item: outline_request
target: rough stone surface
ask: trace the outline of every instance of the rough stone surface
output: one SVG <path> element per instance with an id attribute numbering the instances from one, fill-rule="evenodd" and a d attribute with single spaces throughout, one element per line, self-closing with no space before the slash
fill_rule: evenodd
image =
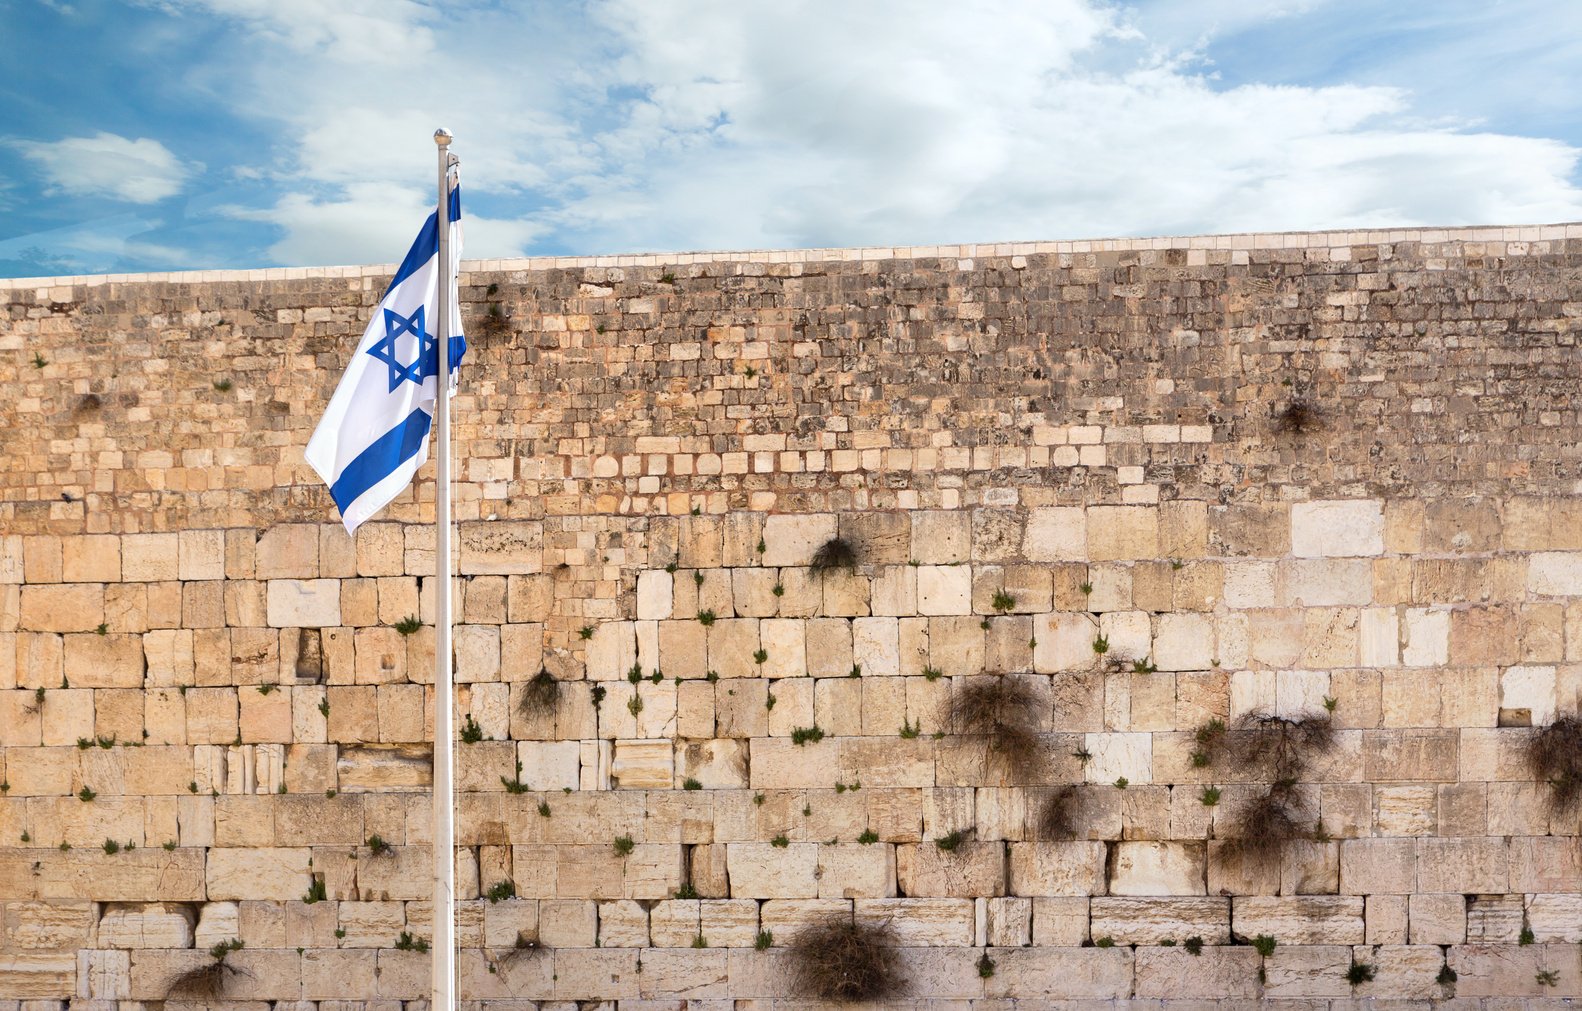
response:
<path id="1" fill-rule="evenodd" d="M 1576 330 L 1582 227 L 1543 226 L 1117 242 L 471 264 L 461 280 L 464 318 L 477 336 L 457 407 L 457 866 L 460 999 L 504 1010 L 757 1011 L 810 1006 L 787 984 L 787 945 L 824 918 L 890 925 L 920 1010 L 1238 1008 L 1263 999 L 1299 1011 L 1418 1007 L 1437 999 L 1471 1011 L 1554 1006 L 1582 995 L 1582 849 L 1575 812 L 1555 810 L 1522 758 L 1533 731 L 1582 706 L 1582 434 Z M 300 452 L 388 277 L 376 269 L 0 282 L 0 426 L 10 437 L 0 476 L 0 1011 L 153 1005 L 218 942 L 244 940 L 220 1006 L 307 1011 L 395 1011 L 428 999 L 429 954 L 395 945 L 431 939 L 433 469 L 351 537 Z M 1266 866 L 1237 859 L 1228 843 L 1263 777 L 1250 765 L 1193 759 L 1198 728 L 1258 710 L 1295 717 L 1333 707 L 1335 742 L 1298 771 L 1299 837 Z M 1014 674 L 1029 691 L 968 736 L 944 718 L 947 699 L 983 674 Z M 852 547 L 851 565 L 811 568 L 833 537 Z"/>

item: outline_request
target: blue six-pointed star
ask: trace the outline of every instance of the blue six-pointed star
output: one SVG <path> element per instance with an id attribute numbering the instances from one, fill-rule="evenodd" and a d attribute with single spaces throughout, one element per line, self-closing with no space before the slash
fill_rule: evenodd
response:
<path id="1" fill-rule="evenodd" d="M 389 309 L 383 309 L 386 329 L 385 336 L 368 349 L 367 353 L 387 365 L 389 369 L 389 391 L 394 392 L 404 380 L 420 385 L 425 378 L 438 375 L 437 339 L 425 331 L 425 307 L 420 305 L 409 318 Z M 417 357 L 410 363 L 404 363 L 397 357 L 396 344 L 398 339 L 409 332 L 417 339 Z"/>

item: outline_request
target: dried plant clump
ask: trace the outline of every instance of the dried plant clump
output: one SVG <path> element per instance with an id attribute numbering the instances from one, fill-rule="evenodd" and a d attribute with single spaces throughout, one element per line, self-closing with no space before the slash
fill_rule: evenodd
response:
<path id="1" fill-rule="evenodd" d="M 1028 773 L 1038 766 L 1043 755 L 1040 734 L 1040 714 L 1045 703 L 1025 676 L 1001 674 L 968 679 L 953 691 L 940 718 L 943 725 L 952 726 L 957 734 L 986 737 L 990 754 L 1005 762 L 1011 771 L 1018 774 Z"/>
<path id="2" fill-rule="evenodd" d="M 791 987 L 802 998 L 841 1003 L 894 999 L 908 990 L 894 933 L 887 925 L 859 924 L 843 917 L 835 917 L 803 930 L 789 947 Z"/>
<path id="3" fill-rule="evenodd" d="M 1073 785 L 1068 785 L 1047 792 L 1040 803 L 1035 828 L 1037 838 L 1042 841 L 1068 841 L 1078 838 L 1083 832 L 1080 824 L 1087 796 L 1083 788 Z"/>
<path id="4" fill-rule="evenodd" d="M 1293 399 L 1274 413 L 1274 430 L 1280 434 L 1304 434 L 1317 430 L 1321 425 L 1321 416 L 1315 405 L 1302 399 Z"/>
<path id="5" fill-rule="evenodd" d="M 1289 843 L 1312 836 L 1312 828 L 1306 824 L 1300 802 L 1291 786 L 1275 785 L 1260 794 L 1237 811 L 1228 828 L 1225 847 L 1228 854 L 1253 867 L 1267 867 L 1277 864 Z"/>
<path id="6" fill-rule="evenodd" d="M 1550 785 L 1549 804 L 1554 813 L 1563 813 L 1573 810 L 1582 796 L 1582 719 L 1572 713 L 1560 716 L 1530 737 L 1524 749 L 1524 760 L 1535 778 Z"/>
<path id="7" fill-rule="evenodd" d="M 825 541 L 816 551 L 808 564 L 813 571 L 823 574 L 835 569 L 855 569 L 857 562 L 857 554 L 855 546 L 843 538 L 835 537 Z"/>
<path id="8" fill-rule="evenodd" d="M 211 962 L 186 971 L 173 978 L 167 987 L 166 997 L 186 997 L 212 1000 L 222 997 L 226 985 L 231 978 L 240 975 L 253 976 L 248 971 L 229 964 L 227 958 L 230 953 L 240 949 L 245 945 L 238 939 L 216 943 L 209 951 Z"/>
<path id="9" fill-rule="evenodd" d="M 560 682 L 545 669 L 541 668 L 540 672 L 524 684 L 522 695 L 519 702 L 519 710 L 525 714 L 535 714 L 553 711 L 559 700 L 561 688 Z"/>
<path id="10" fill-rule="evenodd" d="M 510 970 L 518 964 L 548 953 L 552 950 L 541 942 L 535 934 L 519 931 L 512 947 L 495 959 L 495 967 L 498 972 L 509 974 Z"/>
<path id="11" fill-rule="evenodd" d="M 1289 717 L 1272 715 L 1261 710 L 1248 713 L 1237 719 L 1228 731 L 1216 720 L 1198 731 L 1197 743 L 1213 765 L 1226 761 L 1234 768 L 1252 771 L 1261 778 L 1273 783 L 1295 783 L 1306 769 L 1312 758 L 1332 750 L 1335 742 L 1334 723 L 1328 714 L 1305 713 Z"/>

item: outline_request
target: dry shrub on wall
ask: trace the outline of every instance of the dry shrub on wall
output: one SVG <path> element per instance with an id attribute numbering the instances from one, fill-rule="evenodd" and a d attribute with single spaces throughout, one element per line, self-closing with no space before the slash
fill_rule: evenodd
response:
<path id="1" fill-rule="evenodd" d="M 541 669 L 539 673 L 525 683 L 519 703 L 519 710 L 526 715 L 548 713 L 554 709 L 559 699 L 561 686 L 559 681 L 545 669 Z"/>
<path id="2" fill-rule="evenodd" d="M 1332 750 L 1336 741 L 1333 720 L 1326 714 L 1304 713 L 1293 716 L 1279 716 L 1256 710 L 1239 717 L 1228 729 L 1216 721 L 1197 732 L 1197 743 L 1212 765 L 1250 772 L 1269 786 L 1238 810 L 1226 823 L 1224 833 L 1226 855 L 1258 867 L 1277 862 L 1290 842 L 1312 836 L 1316 822 L 1304 808 L 1297 786 L 1313 759 Z"/>
<path id="3" fill-rule="evenodd" d="M 1313 759 L 1332 750 L 1336 739 L 1333 722 L 1327 714 L 1304 713 L 1289 717 L 1273 715 L 1263 711 L 1252 711 L 1237 719 L 1228 731 L 1199 735 L 1199 741 L 1215 766 L 1225 763 L 1234 768 L 1254 771 L 1259 778 L 1271 783 L 1293 783 L 1299 779 Z"/>
<path id="4" fill-rule="evenodd" d="M 1311 403 L 1301 399 L 1293 399 L 1274 412 L 1273 425 L 1276 433 L 1299 435 L 1317 430 L 1321 425 L 1320 411 Z"/>
<path id="5" fill-rule="evenodd" d="M 990 756 L 1003 762 L 1013 775 L 1025 777 L 1037 770 L 1044 755 L 1040 733 L 1041 719 L 1048 700 L 1035 689 L 1030 677 L 1017 674 L 991 674 L 958 680 L 939 715 L 941 724 L 952 728 L 956 734 L 985 737 Z"/>
<path id="6" fill-rule="evenodd" d="M 1227 828 L 1225 843 L 1226 855 L 1253 867 L 1267 867 L 1278 862 L 1288 845 L 1296 840 L 1311 837 L 1312 831 L 1293 784 L 1284 785 L 1276 784 L 1261 793 L 1238 810 Z"/>
<path id="7" fill-rule="evenodd" d="M 835 916 L 802 930 L 789 948 L 790 984 L 797 995 L 804 998 L 838 1003 L 890 1000 L 904 995 L 908 989 L 895 934 L 888 926 L 853 922 L 848 916 Z"/>
<path id="8" fill-rule="evenodd" d="M 816 550 L 809 563 L 809 567 L 815 572 L 823 574 L 835 569 L 855 569 L 857 562 L 857 552 L 855 546 L 845 538 L 835 537 L 826 541 Z"/>
<path id="9" fill-rule="evenodd" d="M 1552 813 L 1562 814 L 1573 810 L 1582 796 L 1582 720 L 1572 713 L 1557 717 L 1553 723 L 1533 733 L 1524 747 L 1524 759 L 1533 777 L 1549 785 L 1549 802 Z"/>

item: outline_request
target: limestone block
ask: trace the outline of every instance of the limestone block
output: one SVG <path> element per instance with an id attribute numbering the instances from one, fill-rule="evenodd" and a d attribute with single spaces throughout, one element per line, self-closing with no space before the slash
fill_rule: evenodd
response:
<path id="1" fill-rule="evenodd" d="M 1379 894 L 1406 894 L 1415 891 L 1414 847 L 1411 839 L 1365 839 L 1343 839 L 1340 844 L 1340 892 L 1347 895 Z"/>
<path id="2" fill-rule="evenodd" d="M 755 738 L 750 743 L 751 786 L 755 789 L 780 789 L 829 786 L 838 780 L 841 774 L 839 746 L 831 739 L 797 746 L 785 738 Z"/>
<path id="3" fill-rule="evenodd" d="M 1084 766 L 1085 778 L 1088 783 L 1113 783 L 1124 777 L 1130 784 L 1144 784 L 1153 782 L 1153 737 L 1147 733 L 1090 733 L 1085 735 L 1084 746 L 1091 756 Z"/>
<path id="4" fill-rule="evenodd" d="M 643 905 L 633 900 L 616 900 L 598 903 L 598 939 L 600 947 L 606 948 L 621 947 L 647 947 L 650 943 L 649 914 Z M 655 909 L 668 904 L 660 903 Z"/>
<path id="5" fill-rule="evenodd" d="M 1501 673 L 1499 683 L 1500 726 L 1545 726 L 1554 721 L 1556 707 L 1556 669 L 1551 666 L 1511 666 Z"/>
<path id="6" fill-rule="evenodd" d="M 1582 878 L 1582 841 L 1575 837 L 1556 837 L 1513 838 L 1509 845 L 1510 867 L 1510 887 L 1512 891 L 1533 893 L 1570 892 L 1576 888 L 1576 882 Z"/>
<path id="7" fill-rule="evenodd" d="M 1205 869 L 1205 851 L 1202 843 L 1162 842 L 1119 842 L 1116 846 L 1109 872 L 1109 893 L 1115 895 L 1198 895 L 1204 893 Z"/>
<path id="8" fill-rule="evenodd" d="M 521 741 L 516 745 L 517 757 L 522 764 L 519 776 L 522 783 L 533 791 L 553 791 L 578 788 L 580 776 L 580 741 Z"/>
<path id="9" fill-rule="evenodd" d="M 888 898 L 896 895 L 896 861 L 894 848 L 887 845 L 847 844 L 819 846 L 818 863 L 819 897 L 848 899 L 859 898 Z"/>
<path id="10" fill-rule="evenodd" d="M 1023 554 L 1028 560 L 1038 562 L 1083 561 L 1087 559 L 1088 536 L 1086 515 L 1082 507 L 1036 507 L 1029 512 L 1023 544 Z"/>
<path id="11" fill-rule="evenodd" d="M 878 616 L 904 617 L 915 615 L 917 611 L 917 567 L 902 564 L 880 566 L 876 568 L 870 589 L 870 614 Z"/>
<path id="12" fill-rule="evenodd" d="M 979 618 L 971 616 L 944 616 L 929 619 L 928 630 L 929 666 L 947 676 L 967 676 L 984 672 L 986 637 Z"/>
<path id="13" fill-rule="evenodd" d="M 761 568 L 739 568 L 730 571 L 732 599 L 735 613 L 743 617 L 771 617 L 778 613 L 780 598 L 774 592 L 774 587 L 780 583 L 777 570 Z"/>
<path id="14" fill-rule="evenodd" d="M 655 903 L 649 914 L 649 932 L 654 947 L 689 947 L 700 934 L 700 900 L 670 900 Z"/>
<path id="15" fill-rule="evenodd" d="M 984 911 L 984 936 L 978 939 L 992 946 L 1009 947 L 1023 947 L 1032 944 L 1032 912 L 1033 900 L 1025 898 L 1001 897 L 975 900 L 975 905 L 982 907 Z"/>
<path id="16" fill-rule="evenodd" d="M 1002 949 L 994 953 L 997 966 L 996 974 L 985 981 L 985 993 L 991 997 L 1044 998 L 1102 1000 L 1115 1000 L 1130 996 L 1135 979 L 1132 950 L 1120 947 L 1102 949 L 1037 947 L 1024 949 Z"/>
<path id="17" fill-rule="evenodd" d="M 179 579 L 179 539 L 176 533 L 133 534 L 122 537 L 121 556 L 121 578 L 128 582 L 150 582 Z"/>
<path id="18" fill-rule="evenodd" d="M 769 710 L 769 733 L 774 737 L 787 737 L 793 734 L 797 728 L 811 727 L 815 721 L 815 679 L 802 677 L 786 679 L 771 683 L 769 696 L 764 699 Z M 770 699 L 776 700 L 771 706 Z"/>
<path id="19" fill-rule="evenodd" d="M 67 536 L 60 539 L 62 562 L 60 578 L 63 582 L 74 583 L 119 582 L 121 578 L 121 545 L 119 537 L 112 535 Z"/>
<path id="20" fill-rule="evenodd" d="M 674 759 L 671 742 L 667 740 L 617 740 L 610 773 L 614 784 L 620 789 L 668 789 L 674 785 Z"/>
<path id="21" fill-rule="evenodd" d="M 1226 563 L 1223 572 L 1223 598 L 1226 606 L 1235 609 L 1252 609 L 1273 607 L 1276 602 L 1276 566 L 1272 562 L 1248 560 Z"/>
<path id="22" fill-rule="evenodd" d="M 782 617 L 806 617 L 818 615 L 823 605 L 823 590 L 821 577 L 807 568 L 788 568 L 779 569 L 777 584 L 782 587 L 782 593 L 776 597 L 777 604 L 776 613 Z"/>
<path id="23" fill-rule="evenodd" d="M 1536 552 L 1528 557 L 1526 587 L 1529 593 L 1540 596 L 1558 596 L 1567 597 L 1582 596 L 1582 552 Z"/>
<path id="24" fill-rule="evenodd" d="M 1403 614 L 1402 637 L 1402 664 L 1408 667 L 1420 667 L 1443 666 L 1449 662 L 1449 644 L 1451 625 L 1451 612 L 1447 609 L 1423 608 L 1407 608 Z"/>
<path id="25" fill-rule="evenodd" d="M 761 557 L 761 564 L 771 567 L 806 566 L 820 546 L 837 535 L 836 517 L 831 514 L 798 514 L 794 515 L 772 515 L 765 517 L 762 538 L 766 548 Z"/>
<path id="26" fill-rule="evenodd" d="M 1340 558 L 1300 559 L 1280 563 L 1277 567 L 1278 604 L 1287 607 L 1321 607 L 1355 605 L 1366 605 L 1373 602 L 1373 565 L 1366 559 Z"/>
<path id="27" fill-rule="evenodd" d="M 721 533 L 723 544 L 722 565 L 729 567 L 751 566 L 757 564 L 759 558 L 758 545 L 762 540 L 764 518 L 761 514 L 749 512 L 734 512 L 724 515 Z"/>
<path id="28" fill-rule="evenodd" d="M 1232 900 L 1232 924 L 1236 939 L 1246 942 L 1259 935 L 1275 936 L 1281 943 L 1294 945 L 1331 943 L 1348 944 L 1364 944 L 1364 900 L 1359 896 L 1298 895 L 1294 896 L 1235 896 Z"/>
<path id="29" fill-rule="evenodd" d="M 589 679 L 604 681 L 625 678 L 632 665 L 637 662 L 636 626 L 633 622 L 613 621 L 597 624 L 586 648 L 586 668 Z M 505 628 L 516 628 L 539 629 L 537 625 L 527 626 L 505 626 Z M 508 634 L 505 638 L 514 644 L 517 640 Z"/>
<path id="30" fill-rule="evenodd" d="M 306 524 L 279 524 L 264 531 L 258 538 L 253 550 L 256 579 L 267 580 L 284 578 L 308 580 L 320 577 L 319 560 L 320 535 L 317 526 Z M 177 554 L 177 550 L 171 550 L 173 559 Z M 175 578 L 167 576 L 158 578 Z"/>
<path id="31" fill-rule="evenodd" d="M 1505 891 L 1509 882 L 1507 843 L 1503 838 L 1420 838 L 1416 840 L 1416 892 L 1496 893 Z"/>
<path id="32" fill-rule="evenodd" d="M 55 998 L 61 1001 L 77 995 L 77 952 L 46 953 L 42 952 L 9 953 L 0 963 L 0 992 L 12 1000 L 35 998 Z"/>
<path id="33" fill-rule="evenodd" d="M 1213 946 L 1204 948 L 1199 956 L 1194 956 L 1181 947 L 1141 947 L 1136 952 L 1136 998 L 1162 998 L 1173 1003 L 1192 1000 L 1215 1001 L 1225 998 L 1251 1000 L 1258 996 L 1258 973 L 1261 958 L 1253 947 L 1222 947 L 1203 934 L 1204 940 Z M 1185 938 L 1178 936 L 1169 939 L 1180 941 Z"/>
<path id="34" fill-rule="evenodd" d="M 500 674 L 500 634 L 498 626 L 466 624 L 454 628 L 453 659 L 456 681 L 462 683 L 498 681 Z"/>
<path id="35" fill-rule="evenodd" d="M 759 927 L 759 905 L 756 901 L 744 899 L 705 899 L 700 903 L 699 916 L 700 931 L 711 945 L 722 947 L 748 947 L 754 945 Z"/>
<path id="36" fill-rule="evenodd" d="M 919 617 L 902 618 L 897 620 L 901 673 L 909 677 L 921 674 L 930 666 L 928 632 L 930 619 Z"/>
<path id="37" fill-rule="evenodd" d="M 748 746 L 746 741 L 734 739 L 715 739 L 703 741 L 694 741 L 678 746 L 679 768 L 676 775 L 681 780 L 696 779 L 706 789 L 739 789 L 748 786 Z"/>
<path id="38" fill-rule="evenodd" d="M 1154 652 L 1153 622 L 1148 613 L 1140 610 L 1106 612 L 1100 616 L 1098 634 L 1108 641 L 1108 652 L 1103 659 L 1118 658 L 1124 663 L 1127 658 L 1135 660 L 1147 660 Z M 1091 653 L 1092 644 L 1090 640 L 1088 647 Z"/>
<path id="39" fill-rule="evenodd" d="M 827 734 L 837 737 L 854 737 L 862 733 L 862 714 L 863 678 L 841 677 L 826 677 L 815 681 L 814 708 L 814 723 Z"/>
<path id="40" fill-rule="evenodd" d="M 1528 924 L 1538 943 L 1565 943 L 1572 944 L 1582 941 L 1582 896 L 1575 894 L 1538 894 L 1532 896 L 1527 907 Z"/>
<path id="41" fill-rule="evenodd" d="M 291 628 L 318 628 L 341 625 L 340 600 L 340 581 L 327 579 L 302 580 L 290 579 L 269 580 L 267 591 L 267 616 L 270 627 Z"/>
<path id="42" fill-rule="evenodd" d="M 760 622 L 761 649 L 768 655 L 763 663 L 757 665 L 760 674 L 771 679 L 799 677 L 805 676 L 807 669 L 806 646 L 806 622 L 801 619 L 765 619 Z"/>
<path id="43" fill-rule="evenodd" d="M 1093 643 L 1099 632 L 1099 625 L 1088 613 L 1056 612 L 1051 614 L 1036 616 L 1034 620 L 1034 669 L 1040 673 L 1053 673 L 1084 669 L 1091 666 L 1094 660 Z"/>
<path id="44" fill-rule="evenodd" d="M 912 531 L 910 559 L 929 565 L 949 564 L 969 561 L 971 549 L 971 517 L 967 512 L 915 510 L 911 512 Z"/>
<path id="45" fill-rule="evenodd" d="M 1408 941 L 1412 944 L 1460 944 L 1465 942 L 1467 933 L 1466 897 L 1459 894 L 1417 894 L 1408 897 Z"/>
<path id="46" fill-rule="evenodd" d="M 543 571 L 543 522 L 534 520 L 466 522 L 458 524 L 459 540 L 459 570 L 466 575 L 491 574 L 529 574 Z"/>
<path id="47" fill-rule="evenodd" d="M 892 677 L 900 673 L 899 637 L 899 627 L 897 619 L 890 617 L 864 617 L 855 619 L 851 626 L 852 648 L 852 662 L 859 666 L 865 677 Z"/>
<path id="48" fill-rule="evenodd" d="M 1096 561 L 1142 559 L 1153 559 L 1159 557 L 1158 542 L 1158 511 L 1156 507 L 1138 505 L 1134 506 L 1092 506 L 1087 509 L 1087 522 L 1088 558 Z"/>
<path id="49" fill-rule="evenodd" d="M 1217 656 L 1214 623 L 1208 615 L 1187 613 L 1159 614 L 1153 650 L 1153 662 L 1161 670 L 1201 670 L 1209 668 Z"/>
<path id="50" fill-rule="evenodd" d="M 1459 733 L 1454 730 L 1420 729 L 1407 729 L 1392 731 L 1365 732 L 1363 738 L 1363 777 L 1370 782 L 1453 782 L 1457 780 Z"/>
<path id="51" fill-rule="evenodd" d="M 1091 932 L 1094 937 L 1110 936 L 1118 944 L 1156 944 L 1165 940 L 1179 941 L 1192 936 L 1201 936 L 1207 945 L 1229 944 L 1230 934 L 1230 899 L 1223 897 L 1180 898 L 1115 898 L 1095 897 L 1091 904 Z"/>
<path id="52" fill-rule="evenodd" d="M 92 943 L 95 918 L 94 906 L 84 902 L 22 901 L 10 903 L 8 915 L 0 926 L 0 939 L 7 950 L 61 950 L 85 947 Z M 101 935 L 101 944 L 108 945 L 112 942 Z"/>
<path id="53" fill-rule="evenodd" d="M 732 894 L 736 898 L 813 898 L 818 896 L 818 844 L 797 842 L 781 847 L 769 843 L 736 842 L 727 844 L 726 851 Z"/>
<path id="54" fill-rule="evenodd" d="M 105 621 L 105 587 L 97 583 L 57 583 L 53 584 L 33 584 L 22 586 L 20 596 L 20 627 L 37 632 L 92 632 L 98 624 Z"/>
<path id="55" fill-rule="evenodd" d="M 1346 976 L 1354 954 L 1352 947 L 1339 945 L 1313 945 L 1299 946 L 1282 944 L 1263 963 L 1267 980 L 1263 992 L 1266 997 L 1290 998 L 1311 997 L 1342 997 L 1352 992 Z"/>
<path id="56" fill-rule="evenodd" d="M 808 675 L 817 678 L 831 678 L 847 676 L 851 672 L 853 663 L 852 640 L 852 622 L 842 618 L 813 618 L 806 621 L 806 655 Z"/>
<path id="57" fill-rule="evenodd" d="M 961 841 L 953 851 L 942 850 L 932 839 L 916 844 L 904 844 L 896 847 L 896 872 L 901 893 L 909 897 L 930 896 L 961 898 L 991 897 L 1005 894 L 1005 860 L 1003 846 L 997 841 Z"/>
<path id="58" fill-rule="evenodd" d="M 972 613 L 971 605 L 972 571 L 970 567 L 962 565 L 925 565 L 917 567 L 917 606 L 919 615 L 967 615 Z"/>
<path id="59" fill-rule="evenodd" d="M 1366 608 L 1361 611 L 1361 618 L 1359 631 L 1360 661 L 1366 667 L 1394 667 L 1400 664 L 1400 643 L 1401 635 L 1398 616 L 1394 608 Z"/>
<path id="60" fill-rule="evenodd" d="M 205 875 L 208 896 L 212 899 L 298 899 L 308 891 L 311 850 L 302 847 L 290 848 L 253 847 L 245 849 L 216 848 L 209 851 Z"/>
<path id="61" fill-rule="evenodd" d="M 694 619 L 662 621 L 658 624 L 659 637 L 658 669 L 672 677 L 691 678 L 703 678 L 708 669 L 707 636 L 708 628 Z"/>
<path id="62" fill-rule="evenodd" d="M 759 620 L 751 618 L 720 619 L 707 629 L 707 669 L 725 678 L 753 677 L 757 669 L 754 654 L 760 649 Z"/>
<path id="63" fill-rule="evenodd" d="M 870 612 L 871 579 L 861 573 L 843 569 L 820 572 L 819 579 L 823 598 L 822 613 L 831 616 L 867 616 Z"/>
<path id="64" fill-rule="evenodd" d="M 962 898 L 884 898 L 872 899 L 859 897 L 853 904 L 854 919 L 860 925 L 887 925 L 895 932 L 899 945 L 906 947 L 970 946 L 974 943 L 975 923 L 974 900 Z"/>
<path id="65" fill-rule="evenodd" d="M 794 900 L 781 899 L 764 902 L 761 907 L 761 928 L 772 933 L 775 946 L 780 947 L 795 944 L 804 931 L 833 918 L 850 919 L 852 905 L 851 901 L 824 899 Z"/>
<path id="66" fill-rule="evenodd" d="M 340 748 L 336 766 L 336 779 L 342 792 L 370 792 L 427 790 L 432 782 L 432 749 L 430 744 L 411 744 L 391 745 L 370 744 L 361 746 Z"/>
<path id="67" fill-rule="evenodd" d="M 1375 556 L 1383 553 L 1384 520 L 1382 501 L 1369 499 L 1302 502 L 1294 503 L 1290 511 L 1292 553 L 1301 558 Z"/>
<path id="68" fill-rule="evenodd" d="M 1033 897 L 1033 945 L 1041 947 L 1075 947 L 1089 940 L 1090 901 L 1085 895 L 1081 897 Z"/>
<path id="69" fill-rule="evenodd" d="M 672 574 L 662 570 L 648 570 L 638 574 L 638 620 L 661 620 L 670 618 L 676 590 L 676 580 Z"/>
<path id="70" fill-rule="evenodd" d="M 1021 896 L 1084 896 L 1105 894 L 1105 848 L 1102 842 L 1074 841 L 1070 842 L 1019 842 L 1010 844 L 1009 894 Z M 1037 910 L 1035 905 L 1035 935 Z"/>
<path id="71" fill-rule="evenodd" d="M 241 936 L 241 925 L 239 905 L 232 901 L 212 901 L 203 904 L 199 912 L 198 921 L 194 930 L 194 946 L 201 949 Z"/>

